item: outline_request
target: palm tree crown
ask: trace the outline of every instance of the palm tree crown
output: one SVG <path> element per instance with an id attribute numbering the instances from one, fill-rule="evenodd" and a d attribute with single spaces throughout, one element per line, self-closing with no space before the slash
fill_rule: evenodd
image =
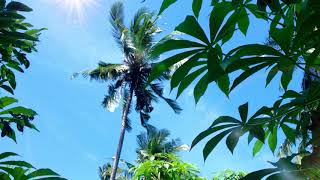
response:
<path id="1" fill-rule="evenodd" d="M 188 146 L 182 144 L 180 139 L 173 139 L 169 140 L 170 133 L 169 131 L 165 129 L 161 129 L 159 130 L 154 127 L 148 124 L 147 133 L 142 133 L 137 136 L 137 141 L 138 147 L 136 150 L 136 152 L 138 156 L 137 160 L 139 163 L 144 161 L 157 154 L 162 153 L 170 154 L 174 154 L 182 150 L 184 150 L 188 149 Z"/>
<path id="2" fill-rule="evenodd" d="M 110 11 L 110 18 L 109 20 L 112 26 L 112 33 L 115 40 L 123 53 L 124 57 L 122 64 L 115 64 L 103 62 L 99 63 L 97 68 L 82 73 L 84 77 L 88 77 L 92 80 L 96 80 L 102 82 L 110 82 L 108 89 L 108 93 L 103 100 L 102 105 L 112 111 L 113 111 L 122 98 L 124 105 L 127 103 L 128 94 L 132 91 L 135 98 L 135 109 L 140 115 L 141 123 L 145 128 L 150 117 L 149 113 L 153 111 L 152 102 L 157 102 L 159 98 L 160 98 L 167 102 L 174 111 L 175 113 L 179 113 L 181 109 L 174 100 L 167 98 L 163 96 L 163 88 L 161 85 L 161 81 L 170 79 L 169 71 L 164 73 L 155 82 L 148 84 L 148 78 L 154 64 L 153 61 L 158 58 L 151 57 L 150 53 L 152 50 L 154 36 L 161 31 L 156 25 L 154 15 L 145 8 L 139 9 L 128 27 L 127 28 L 124 24 L 123 4 L 121 2 L 117 2 L 112 7 Z M 130 122 L 127 118 L 127 130 L 130 130 Z"/>

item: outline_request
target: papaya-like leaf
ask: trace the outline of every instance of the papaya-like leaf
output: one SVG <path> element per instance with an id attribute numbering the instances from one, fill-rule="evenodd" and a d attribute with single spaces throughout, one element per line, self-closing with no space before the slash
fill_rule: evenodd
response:
<path id="1" fill-rule="evenodd" d="M 195 17 L 190 15 L 186 17 L 184 21 L 175 28 L 176 31 L 182 32 L 196 38 L 201 41 L 209 45 L 210 43 L 204 31 L 200 25 Z"/>
<path id="2" fill-rule="evenodd" d="M 196 17 L 197 17 L 198 19 L 199 15 L 202 5 L 203 1 L 202 3 L 203 0 L 193 0 L 192 7 L 193 12 Z"/>

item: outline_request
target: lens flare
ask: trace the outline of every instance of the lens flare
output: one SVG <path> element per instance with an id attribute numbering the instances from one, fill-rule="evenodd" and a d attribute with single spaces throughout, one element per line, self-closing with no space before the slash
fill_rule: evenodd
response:
<path id="1" fill-rule="evenodd" d="M 68 17 L 75 21 L 82 22 L 86 19 L 86 13 L 90 7 L 96 7 L 99 5 L 98 0 L 55 0 L 55 3 L 61 7 L 67 13 Z"/>

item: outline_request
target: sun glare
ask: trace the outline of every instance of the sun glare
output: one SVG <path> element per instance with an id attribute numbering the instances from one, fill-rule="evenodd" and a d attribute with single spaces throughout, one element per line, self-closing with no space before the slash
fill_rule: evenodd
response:
<path id="1" fill-rule="evenodd" d="M 65 10 L 68 16 L 68 18 L 72 18 L 72 20 L 80 22 L 83 22 L 86 17 L 86 13 L 88 9 L 89 8 L 93 6 L 95 7 L 98 6 L 98 0 L 55 0 L 56 4 L 62 7 L 61 8 Z"/>

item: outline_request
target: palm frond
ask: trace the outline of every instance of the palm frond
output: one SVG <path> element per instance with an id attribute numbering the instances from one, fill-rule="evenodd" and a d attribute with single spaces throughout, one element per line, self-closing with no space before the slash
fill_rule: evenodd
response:
<path id="1" fill-rule="evenodd" d="M 173 109 L 175 113 L 179 114 L 182 110 L 182 109 L 174 100 L 167 98 L 163 96 L 163 87 L 158 83 L 153 83 L 155 84 L 150 84 L 152 90 L 161 98 Z"/>
<path id="2" fill-rule="evenodd" d="M 121 2 L 117 2 L 113 4 L 110 10 L 110 14 L 109 21 L 112 26 L 112 34 L 114 38 L 114 39 L 126 56 L 133 53 L 135 48 L 134 47 L 132 43 L 132 41 L 130 37 L 130 33 L 128 29 L 128 28 L 125 27 L 124 22 L 124 10 L 123 3 Z"/>
<path id="3" fill-rule="evenodd" d="M 115 80 L 122 76 L 126 73 L 128 72 L 128 66 L 121 64 L 117 64 L 107 63 L 100 61 L 97 68 L 92 70 L 83 71 L 82 74 L 84 78 L 90 78 L 90 80 L 95 80 L 104 82 L 105 81 L 111 80 Z"/>
<path id="4" fill-rule="evenodd" d="M 123 82 L 120 80 L 116 82 L 115 85 L 109 85 L 108 88 L 108 93 L 105 97 L 102 102 L 102 106 L 108 109 L 110 112 L 114 112 L 115 108 L 118 107 L 119 103 L 121 99 L 121 83 L 118 82 Z"/>

